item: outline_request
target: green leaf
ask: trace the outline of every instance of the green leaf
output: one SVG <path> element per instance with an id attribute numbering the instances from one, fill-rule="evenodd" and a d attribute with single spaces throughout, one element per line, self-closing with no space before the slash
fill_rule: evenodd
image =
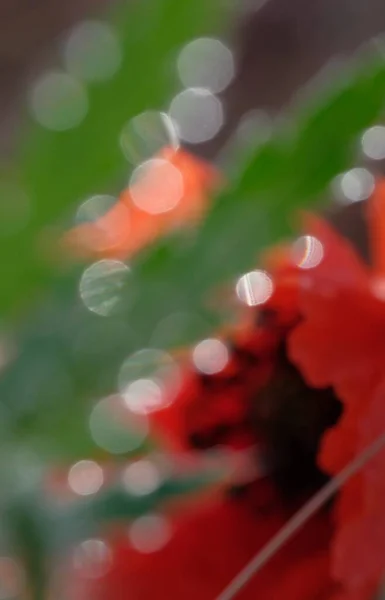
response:
<path id="1" fill-rule="evenodd" d="M 74 212 L 81 201 L 94 194 L 113 193 L 129 179 L 129 169 L 119 145 L 119 138 L 122 128 L 129 119 L 147 109 L 166 110 L 173 94 L 178 88 L 176 61 L 177 52 L 184 44 L 197 36 L 214 33 L 224 12 L 220 8 L 220 1 L 191 0 L 180 2 L 176 0 L 144 0 L 139 2 L 124 2 L 119 8 L 113 21 L 122 50 L 123 62 L 117 74 L 109 82 L 88 85 L 88 111 L 84 120 L 74 129 L 56 132 L 44 128 L 35 123 L 31 125 L 25 140 L 21 145 L 21 155 L 16 165 L 0 177 L 7 189 L 0 185 L 0 194 L 12 204 L 13 197 L 9 198 L 9 186 L 19 186 L 30 200 L 31 216 L 28 225 L 12 236 L 0 236 L 0 251 L 3 257 L 1 273 L 2 289 L 0 296 L 0 315 L 15 314 L 29 309 L 35 298 L 50 284 L 58 269 L 57 262 L 47 256 L 46 243 L 60 235 L 60 224 Z"/>

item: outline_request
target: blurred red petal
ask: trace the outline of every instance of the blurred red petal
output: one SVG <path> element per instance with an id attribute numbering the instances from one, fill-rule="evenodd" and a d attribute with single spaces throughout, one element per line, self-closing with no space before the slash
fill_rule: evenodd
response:
<path id="1" fill-rule="evenodd" d="M 126 538 L 115 543 L 115 559 L 111 572 L 92 589 L 89 597 L 95 600 L 106 600 L 112 596 L 115 600 L 151 600 L 155 597 L 167 598 L 167 600 L 214 600 L 245 565 L 285 522 L 288 517 L 278 504 L 274 503 L 266 506 L 262 513 L 241 501 L 226 501 L 220 504 L 208 506 L 174 524 L 173 536 L 167 545 L 156 553 L 141 554 L 131 548 Z M 328 545 L 331 533 L 331 525 L 326 512 L 316 517 L 260 571 L 237 597 L 241 600 L 260 598 L 272 600 L 313 600 L 334 586 L 329 577 Z"/>
<path id="2" fill-rule="evenodd" d="M 178 203 L 169 211 L 157 214 L 150 214 L 138 208 L 132 200 L 130 189 L 124 191 L 115 205 L 102 217 L 95 222 L 77 226 L 67 234 L 64 241 L 67 248 L 72 253 L 81 257 L 106 257 L 124 259 L 129 257 L 154 241 L 160 236 L 183 224 L 189 224 L 196 221 L 209 206 L 209 194 L 219 183 L 219 176 L 214 168 L 183 150 L 176 150 L 166 147 L 159 154 L 157 158 L 167 161 L 181 173 L 183 182 L 183 193 Z M 151 168 L 146 178 L 151 178 Z"/>

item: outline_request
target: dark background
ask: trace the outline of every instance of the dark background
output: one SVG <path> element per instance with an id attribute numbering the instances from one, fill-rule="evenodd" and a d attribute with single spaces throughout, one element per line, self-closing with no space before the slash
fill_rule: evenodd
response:
<path id="1" fill-rule="evenodd" d="M 258 10 L 258 0 L 247 0 L 248 8 L 239 9 L 239 20 L 229 34 L 238 57 L 238 67 L 236 79 L 225 95 L 227 122 L 225 128 L 215 140 L 196 150 L 207 156 L 213 156 L 243 114 L 252 108 L 262 108 L 274 112 L 290 101 L 293 94 L 333 57 L 350 55 L 365 41 L 385 31 L 385 0 L 278 0 L 269 0 Z M 103 15 L 114 0 L 0 0 L 0 151 L 3 156 L 9 155 L 15 146 L 21 110 L 30 79 L 48 61 L 54 61 L 58 37 L 81 18 Z"/>

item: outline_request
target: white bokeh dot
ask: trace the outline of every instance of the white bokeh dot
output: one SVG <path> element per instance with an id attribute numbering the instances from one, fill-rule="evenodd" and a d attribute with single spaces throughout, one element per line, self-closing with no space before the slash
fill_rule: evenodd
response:
<path id="1" fill-rule="evenodd" d="M 125 489 L 132 495 L 137 496 L 146 496 L 156 491 L 159 487 L 161 483 L 161 477 L 159 469 L 151 460 L 141 459 L 128 465 L 123 472 L 122 478 Z"/>
<path id="2" fill-rule="evenodd" d="M 106 575 L 111 568 L 113 555 L 110 547 L 101 539 L 88 539 L 79 544 L 74 550 L 73 555 L 73 563 L 75 568 L 79 573 L 83 577 L 91 579 L 97 579 Z"/>
<path id="3" fill-rule="evenodd" d="M 270 276 L 264 270 L 257 270 L 245 274 L 240 277 L 236 285 L 236 292 L 239 300 L 243 303 L 249 306 L 256 306 L 267 302 L 273 293 L 274 289 L 274 285 Z"/>
<path id="4" fill-rule="evenodd" d="M 81 203 L 76 213 L 75 224 L 78 225 L 85 223 L 94 223 L 100 219 L 113 207 L 116 202 L 116 198 L 112 196 L 99 194 L 90 197 Z"/>
<path id="5" fill-rule="evenodd" d="M 376 125 L 366 130 L 363 135 L 361 141 L 364 154 L 369 158 L 375 160 L 385 160 L 385 126 L 380 125 Z"/>
<path id="6" fill-rule="evenodd" d="M 175 123 L 178 134 L 181 139 L 192 144 L 202 143 L 208 141 L 216 136 L 224 124 L 224 114 L 222 104 L 218 98 L 208 90 L 203 88 L 189 88 L 176 95 L 171 103 L 169 113 Z"/>
<path id="7" fill-rule="evenodd" d="M 123 395 L 125 403 L 132 412 L 138 414 L 147 414 L 165 407 L 167 402 L 164 398 L 163 391 L 160 384 L 150 379 L 139 379 L 129 384 L 125 389 Z"/>
<path id="8" fill-rule="evenodd" d="M 124 454 L 135 450 L 141 446 L 147 436 L 149 428 L 148 422 L 145 416 L 136 414 L 129 410 L 122 397 L 116 395 L 100 400 L 93 408 L 90 416 L 89 425 L 91 434 L 94 441 L 101 448 L 112 454 Z"/>
<path id="9" fill-rule="evenodd" d="M 118 70 L 122 61 L 122 53 L 116 33 L 110 24 L 100 21 L 89 20 L 76 25 L 68 36 L 64 49 L 64 60 L 67 71 L 76 77 L 84 80 L 88 82 L 96 82 L 110 79 Z"/>
<path id="10" fill-rule="evenodd" d="M 385 279 L 382 277 L 376 277 L 372 280 L 371 285 L 371 290 L 373 294 L 378 300 L 385 301 Z"/>
<path id="11" fill-rule="evenodd" d="M 127 160 L 134 164 L 139 164 L 155 156 L 165 147 L 169 147 L 175 150 L 179 148 L 179 140 L 176 129 L 175 124 L 167 113 L 156 111 L 144 111 L 131 119 L 124 125 L 121 131 L 119 140 L 122 151 Z"/>
<path id="12" fill-rule="evenodd" d="M 347 204 L 366 200 L 373 193 L 375 186 L 375 179 L 372 173 L 364 168 L 358 167 L 350 170 L 336 177 L 332 183 L 332 187 L 337 198 L 342 204 Z"/>
<path id="13" fill-rule="evenodd" d="M 324 257 L 324 249 L 322 244 L 318 239 L 313 236 L 305 235 L 307 236 L 302 236 L 293 244 L 293 257 L 295 264 L 302 269 L 310 269 L 319 265 Z"/>
<path id="14" fill-rule="evenodd" d="M 152 553 L 160 550 L 167 544 L 171 537 L 172 533 L 171 525 L 165 517 L 157 514 L 150 514 L 137 518 L 129 528 L 129 538 L 132 545 L 138 552 L 145 553 Z"/>
<path id="15" fill-rule="evenodd" d="M 218 93 L 222 91 L 229 85 L 233 78 L 235 73 L 234 59 L 231 51 L 224 43 L 217 39 L 211 38 L 198 38 L 187 44 L 182 50 L 179 55 L 177 64 L 179 76 L 182 83 L 186 88 L 193 87 L 204 88 L 214 93 Z"/>
<path id="16" fill-rule="evenodd" d="M 123 262 L 110 259 L 104 259 L 91 265 L 84 271 L 79 284 L 80 297 L 87 309 L 101 316 L 107 317 L 112 314 L 119 304 L 121 299 L 121 293 L 130 272 L 129 268 Z"/>
<path id="17" fill-rule="evenodd" d="M 146 414 L 163 408 L 172 403 L 180 387 L 180 368 L 170 355 L 164 351 L 153 349 L 143 349 L 129 356 L 123 363 L 118 374 L 118 388 L 127 407 L 136 414 Z"/>
<path id="18" fill-rule="evenodd" d="M 72 77 L 67 73 L 56 71 L 50 71 L 43 74 L 35 84 L 31 94 L 31 110 L 36 120 L 45 128 L 56 131 L 64 131 L 78 126 L 83 120 L 87 114 L 88 110 L 88 102 L 87 93 L 82 83 Z"/>
<path id="19" fill-rule="evenodd" d="M 168 160 L 154 158 L 147 161 L 138 166 L 134 171 L 130 181 L 130 191 L 132 200 L 137 207 L 150 214 L 159 214 L 170 211 L 176 207 L 182 199 L 184 191 L 184 182 L 181 172 L 172 164 Z"/>
<path id="20" fill-rule="evenodd" d="M 94 494 L 99 491 L 103 484 L 104 479 L 103 470 L 95 461 L 89 460 L 81 460 L 72 466 L 68 475 L 68 483 L 70 488 L 77 494 L 85 496 Z"/>
<path id="21" fill-rule="evenodd" d="M 222 371 L 227 365 L 229 358 L 229 352 L 227 346 L 221 341 L 217 339 L 206 339 L 196 345 L 193 351 L 193 362 L 196 369 L 205 374 L 211 375 Z"/>

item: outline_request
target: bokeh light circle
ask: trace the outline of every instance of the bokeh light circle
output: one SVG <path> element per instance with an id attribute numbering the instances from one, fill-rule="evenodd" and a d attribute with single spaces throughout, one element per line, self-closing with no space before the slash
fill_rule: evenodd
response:
<path id="1" fill-rule="evenodd" d="M 196 369 L 205 374 L 211 375 L 219 372 L 223 370 L 227 364 L 229 359 L 229 352 L 227 346 L 221 341 L 217 339 L 206 339 L 196 345 L 193 351 L 193 361 Z"/>
<path id="2" fill-rule="evenodd" d="M 270 276 L 264 270 L 257 270 L 245 274 L 241 277 L 239 279 L 236 285 L 236 292 L 238 297 L 241 302 L 249 306 L 256 306 L 267 302 L 274 290 L 274 285 Z"/>
<path id="3" fill-rule="evenodd" d="M 81 299 L 86 307 L 92 312 L 105 317 L 109 316 L 117 309 L 121 299 L 121 293 L 127 280 L 130 270 L 123 262 L 110 259 L 105 259 L 92 264 L 84 271 L 79 284 L 79 291 Z"/>
<path id="4" fill-rule="evenodd" d="M 364 132 L 361 142 L 363 151 L 365 155 L 369 158 L 373 160 L 385 160 L 385 126 L 381 125 L 375 125 Z"/>
<path id="5" fill-rule="evenodd" d="M 75 26 L 67 38 L 64 49 L 64 61 L 67 71 L 75 77 L 82 79 L 88 82 L 96 82 L 108 80 L 115 75 L 121 65 L 122 59 L 122 52 L 116 33 L 110 24 L 100 21 L 89 20 L 81 23 Z"/>
<path id="6" fill-rule="evenodd" d="M 146 459 L 142 459 L 132 463 L 125 468 L 122 477 L 123 484 L 128 493 L 134 496 L 146 496 L 156 491 L 159 487 L 161 483 L 161 477 L 159 468 L 151 461 Z"/>
<path id="7" fill-rule="evenodd" d="M 333 182 L 332 186 L 337 199 L 343 204 L 347 204 L 366 200 L 373 192 L 375 185 L 375 179 L 372 173 L 364 168 L 358 167 L 350 170 L 336 177 Z"/>
<path id="8" fill-rule="evenodd" d="M 295 263 L 302 269 L 310 269 L 319 265 L 324 257 L 324 249 L 322 244 L 318 239 L 313 236 L 305 235 L 307 236 L 302 236 L 293 244 L 293 258 Z"/>
<path id="9" fill-rule="evenodd" d="M 169 114 L 175 123 L 178 134 L 181 139 L 189 143 L 194 144 L 202 143 L 210 140 L 216 136 L 224 124 L 224 113 L 221 101 L 213 94 L 209 90 L 202 88 L 189 88 L 176 95 L 170 104 Z"/>
<path id="10" fill-rule="evenodd" d="M 120 135 L 120 145 L 126 159 L 133 164 L 137 165 L 155 156 L 165 147 L 170 147 L 176 150 L 179 148 L 179 140 L 174 122 L 167 113 L 156 111 L 144 111 L 134 117 L 125 124 L 122 129 Z"/>
<path id="11" fill-rule="evenodd" d="M 204 88 L 214 93 L 218 93 L 222 91 L 229 85 L 233 78 L 235 73 L 235 68 L 233 55 L 231 51 L 224 43 L 217 39 L 211 38 L 198 38 L 187 44 L 182 50 L 179 55 L 177 64 L 179 76 L 182 83 L 185 88 L 194 87 Z"/>
<path id="12" fill-rule="evenodd" d="M 48 129 L 56 131 L 64 131 L 78 126 L 84 119 L 88 111 L 88 102 L 87 93 L 83 85 L 78 81 L 66 73 L 57 71 L 50 71 L 43 74 L 36 83 L 32 91 L 30 100 L 32 113 L 39 124 Z"/>
<path id="13" fill-rule="evenodd" d="M 184 189 L 184 184 L 181 172 L 172 164 L 168 160 L 154 158 L 147 161 L 138 166 L 134 171 L 131 177 L 130 184 L 130 191 L 132 200 L 135 205 L 143 211 L 152 214 L 159 214 L 170 211 L 176 207 L 183 197 Z"/>
<path id="14" fill-rule="evenodd" d="M 74 464 L 71 468 L 68 475 L 68 482 L 69 486 L 76 494 L 85 496 L 94 494 L 99 491 L 103 484 L 104 478 L 103 469 L 95 461 L 89 460 L 81 460 Z"/>
<path id="15" fill-rule="evenodd" d="M 138 414 L 146 414 L 164 407 L 173 401 L 180 386 L 180 370 L 178 366 L 168 353 L 154 349 L 144 349 L 128 357 L 121 366 L 118 376 L 118 388 L 123 397 L 126 404 L 132 411 Z"/>
<path id="16" fill-rule="evenodd" d="M 150 514 L 137 518 L 129 528 L 129 538 L 132 545 L 138 552 L 145 553 L 150 553 L 158 551 L 164 547 L 170 539 L 172 534 L 171 524 L 169 522 L 165 517 L 157 514 Z"/>
<path id="17" fill-rule="evenodd" d="M 83 578 L 97 579 L 106 575 L 110 569 L 112 564 L 112 550 L 102 539 L 88 539 L 79 544 L 75 549 L 73 553 L 73 563 L 75 568 Z"/>
<path id="18" fill-rule="evenodd" d="M 112 454 L 124 454 L 135 450 L 141 446 L 147 436 L 149 428 L 148 422 L 145 416 L 136 414 L 129 410 L 121 396 L 117 395 L 100 400 L 93 408 L 90 416 L 89 425 L 92 437 L 95 443 L 100 447 Z"/>

